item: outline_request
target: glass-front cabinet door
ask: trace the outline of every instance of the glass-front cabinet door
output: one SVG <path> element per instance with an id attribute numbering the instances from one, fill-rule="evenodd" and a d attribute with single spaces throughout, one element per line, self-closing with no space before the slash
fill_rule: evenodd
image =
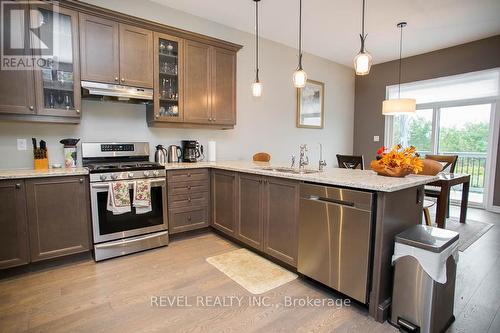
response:
<path id="1" fill-rule="evenodd" d="M 176 122 L 183 121 L 182 86 L 183 45 L 183 41 L 176 37 L 159 33 L 155 33 L 155 52 L 154 73 L 155 77 L 154 86 L 154 120 L 159 121 Z"/>
<path id="2" fill-rule="evenodd" d="M 78 44 L 78 16 L 76 12 L 62 8 L 52 11 L 38 6 L 38 17 L 32 15 L 31 20 L 35 19 L 40 20 L 38 32 L 41 38 L 39 39 L 52 41 L 52 45 L 45 52 L 42 47 L 41 51 L 46 61 L 40 70 L 36 71 L 35 76 L 35 82 L 38 110 L 38 114 L 56 116 L 79 117 L 81 106 L 80 78 Z"/>

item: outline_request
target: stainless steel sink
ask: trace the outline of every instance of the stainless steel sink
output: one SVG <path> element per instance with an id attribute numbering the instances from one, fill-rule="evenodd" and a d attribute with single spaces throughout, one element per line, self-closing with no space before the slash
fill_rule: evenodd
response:
<path id="1" fill-rule="evenodd" d="M 307 174 L 316 173 L 320 172 L 318 170 L 308 169 L 300 170 L 292 168 L 286 167 L 262 167 L 258 169 L 269 171 L 280 172 L 284 173 L 299 174 Z"/>

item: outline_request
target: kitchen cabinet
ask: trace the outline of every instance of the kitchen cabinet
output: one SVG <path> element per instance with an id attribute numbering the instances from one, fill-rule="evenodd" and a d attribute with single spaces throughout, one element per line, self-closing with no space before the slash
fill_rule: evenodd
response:
<path id="1" fill-rule="evenodd" d="M 224 125 L 235 125 L 236 121 L 236 53 L 228 50 L 216 47 L 212 47 L 212 54 L 211 89 L 211 120 L 213 124 Z"/>
<path id="2" fill-rule="evenodd" d="M 78 37 L 78 13 L 64 8 L 60 8 L 57 14 L 46 9 L 37 8 L 43 16 L 45 22 L 52 23 L 42 25 L 39 32 L 42 40 L 45 40 L 44 35 L 53 36 L 54 40 L 54 44 L 52 60 L 52 65 L 45 67 L 40 70 L 35 71 L 35 80 L 37 107 L 37 115 L 69 117 L 80 117 L 81 103 L 80 72 L 80 67 Z"/>
<path id="3" fill-rule="evenodd" d="M 113 21 L 80 13 L 80 37 L 81 79 L 87 81 L 93 81 L 114 84 L 118 84 L 120 75 L 119 70 L 119 24 Z"/>
<path id="4" fill-rule="evenodd" d="M 0 181 L 0 269 L 8 268 L 25 264 L 29 262 L 26 207 L 26 202 L 24 181 L 20 180 L 6 181 Z"/>
<path id="5" fill-rule="evenodd" d="M 183 92 L 183 70 L 184 48 L 184 41 L 179 38 L 165 34 L 154 32 L 154 95 L 153 104 L 147 105 L 148 119 L 148 123 L 155 122 L 180 122 L 184 121 Z"/>
<path id="6" fill-rule="evenodd" d="M 31 251 L 30 257 L 32 262 L 88 251 L 90 247 L 90 217 L 89 190 L 88 177 L 70 177 L 55 177 L 26 180 L 26 192 L 29 239 Z"/>
<path id="7" fill-rule="evenodd" d="M 31 10 L 38 10 L 44 21 L 51 24 L 41 25 L 36 32 L 41 40 L 53 39 L 53 46 L 50 55 L 44 54 L 42 49 L 37 51 L 35 43 L 33 51 L 27 48 L 25 52 L 26 56 L 44 56 L 47 60 L 42 67 L 38 67 L 32 70 L 0 70 L 0 119 L 30 121 L 78 123 L 80 118 L 80 104 L 81 100 L 80 91 L 78 35 L 78 12 L 61 7 L 57 14 L 45 8 L 32 5 Z M 27 34 L 24 22 L 19 21 L 19 31 L 23 31 Z M 28 23 L 31 18 L 27 13 L 23 20 Z"/>
<path id="8" fill-rule="evenodd" d="M 80 14 L 80 32 L 81 72 L 82 80 L 149 88 L 153 88 L 153 35 L 152 31 L 102 18 L 84 14 Z"/>
<path id="9" fill-rule="evenodd" d="M 185 58 L 184 77 L 185 81 L 184 96 L 184 120 L 189 123 L 208 124 L 212 124 L 211 111 L 211 79 L 210 75 L 211 67 L 211 47 L 207 44 L 186 40 L 185 45 Z"/>
<path id="10" fill-rule="evenodd" d="M 169 233 L 171 234 L 208 227 L 209 225 L 209 195 L 210 181 L 208 169 L 190 169 L 186 170 L 173 170 L 167 172 L 168 194 L 169 222 Z"/>
<path id="11" fill-rule="evenodd" d="M 231 236 L 235 235 L 237 209 L 237 204 L 238 200 L 237 195 L 237 173 L 223 170 L 217 170 L 213 169 L 211 173 L 211 223 L 213 227 Z"/>
<path id="12" fill-rule="evenodd" d="M 300 198 L 299 187 L 299 182 L 297 181 L 273 177 L 266 177 L 264 181 L 265 190 L 264 195 L 264 252 L 293 266 L 297 266 L 298 230 L 299 202 Z"/>
<path id="13" fill-rule="evenodd" d="M 152 31 L 124 24 L 120 24 L 120 58 L 120 84 L 129 86 L 149 88 L 153 88 L 153 35 Z"/>
<path id="14" fill-rule="evenodd" d="M 259 250 L 263 250 L 263 225 L 264 221 L 263 206 L 264 202 L 263 197 L 264 190 L 263 185 L 263 180 L 262 176 L 240 173 L 238 177 L 238 221 L 236 230 L 236 238 L 250 246 Z"/>

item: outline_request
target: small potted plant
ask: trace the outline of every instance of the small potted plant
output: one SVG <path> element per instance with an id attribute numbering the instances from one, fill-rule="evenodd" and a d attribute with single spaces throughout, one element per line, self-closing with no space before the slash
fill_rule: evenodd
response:
<path id="1" fill-rule="evenodd" d="M 417 174 L 423 170 L 423 160 L 421 159 L 414 146 L 404 148 L 399 144 L 394 146 L 390 150 L 383 146 L 377 152 L 376 160 L 371 161 L 371 169 L 375 171 L 380 175 L 394 177 L 404 177 L 409 174 Z"/>

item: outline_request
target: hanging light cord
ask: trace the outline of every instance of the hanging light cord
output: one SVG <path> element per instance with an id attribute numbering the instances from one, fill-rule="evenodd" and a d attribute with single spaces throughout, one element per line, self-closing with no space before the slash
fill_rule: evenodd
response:
<path id="1" fill-rule="evenodd" d="M 364 53 L 365 49 L 364 44 L 365 46 L 365 37 L 366 39 L 365 30 L 365 0 L 363 0 L 362 3 L 362 33 L 360 34 L 361 44 L 360 52 L 363 53 Z"/>
<path id="2" fill-rule="evenodd" d="M 256 5 L 255 13 L 256 17 L 256 82 L 259 82 L 259 34 L 258 7 L 258 1 L 255 1 Z"/>
<path id="3" fill-rule="evenodd" d="M 400 28 L 400 43 L 399 62 L 399 69 L 398 88 L 398 99 L 400 98 L 401 82 L 401 77 L 402 59 L 402 51 L 403 33 L 403 25 L 401 25 Z"/>
<path id="4" fill-rule="evenodd" d="M 301 36 L 302 18 L 302 0 L 299 0 L 299 68 L 297 69 L 302 70 L 302 40 Z"/>

